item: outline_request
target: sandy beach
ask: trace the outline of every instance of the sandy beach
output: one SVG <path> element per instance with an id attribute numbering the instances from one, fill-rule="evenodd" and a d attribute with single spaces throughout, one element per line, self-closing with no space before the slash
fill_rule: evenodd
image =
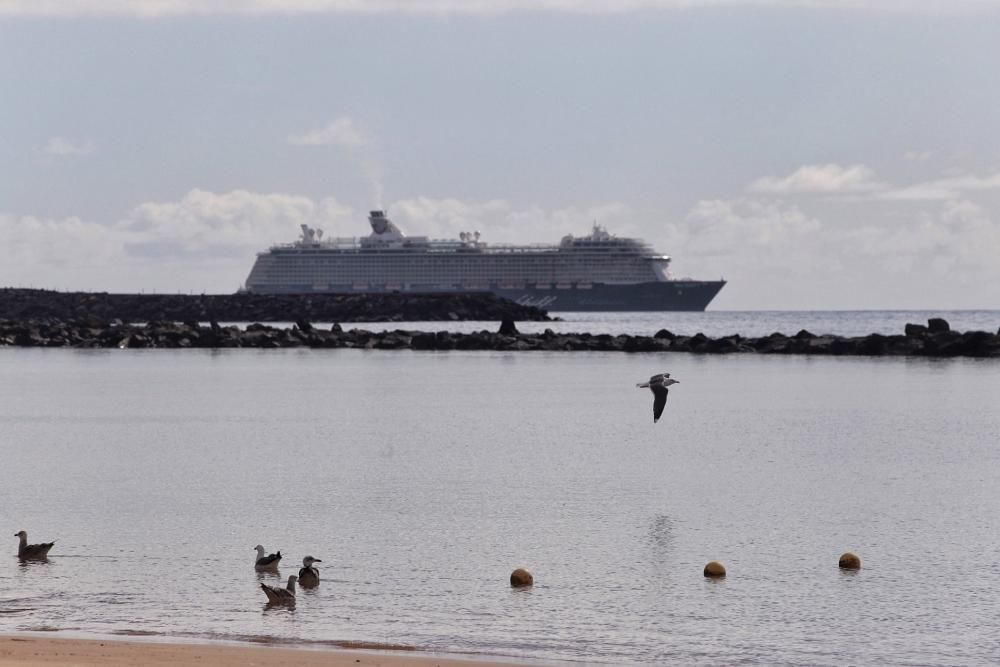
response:
<path id="1" fill-rule="evenodd" d="M 127 641 L 99 639 L 72 639 L 20 634 L 0 636 L 0 666 L 13 665 L 27 667 L 47 665 L 120 667 L 137 665 L 156 666 L 201 664 L 225 667 L 237 667 L 251 665 L 294 665 L 306 667 L 514 667 L 520 663 L 498 661 L 490 659 L 465 659 L 423 654 L 409 655 L 376 651 L 298 649 L 285 647 Z"/>

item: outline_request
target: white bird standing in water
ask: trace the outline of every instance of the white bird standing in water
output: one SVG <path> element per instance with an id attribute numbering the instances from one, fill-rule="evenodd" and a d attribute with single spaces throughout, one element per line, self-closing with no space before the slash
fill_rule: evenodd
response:
<path id="1" fill-rule="evenodd" d="M 318 563 L 323 561 L 312 557 L 313 556 L 307 556 L 303 558 L 303 566 L 299 571 L 298 579 L 299 583 L 303 588 L 311 588 L 319 585 L 320 580 L 318 568 L 313 567 L 313 563 Z"/>
<path id="2" fill-rule="evenodd" d="M 280 561 L 282 557 L 280 551 L 265 556 L 265 549 L 262 545 L 258 544 L 255 548 L 257 555 L 255 559 L 255 570 L 259 572 L 277 572 Z"/>
<path id="3" fill-rule="evenodd" d="M 295 587 L 297 579 L 297 575 L 289 575 L 286 588 L 275 587 L 262 583 L 260 585 L 267 597 L 269 603 L 285 603 L 294 602 L 296 598 L 296 594 Z"/>
<path id="4" fill-rule="evenodd" d="M 662 373 L 651 376 L 649 381 L 635 385 L 640 388 L 649 388 L 654 395 L 653 413 L 654 419 L 654 424 L 658 421 L 664 409 L 668 393 L 668 387 L 673 384 L 679 383 L 679 380 L 671 379 L 669 373 Z"/>

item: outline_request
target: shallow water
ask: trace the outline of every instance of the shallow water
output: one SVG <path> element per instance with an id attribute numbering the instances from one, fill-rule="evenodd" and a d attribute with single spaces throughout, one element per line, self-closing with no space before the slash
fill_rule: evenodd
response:
<path id="1" fill-rule="evenodd" d="M 0 349 L 0 445 L 7 474 L 0 492 L 9 558 L 0 560 L 0 630 L 58 629 L 86 633 L 146 633 L 226 639 L 355 640 L 427 649 L 612 664 L 979 665 L 1000 662 L 1000 363 L 993 361 L 576 353 L 398 352 L 344 350 L 110 351 Z M 259 582 L 278 583 L 251 567 L 257 542 L 285 554 L 282 577 L 295 573 L 304 554 L 322 558 L 320 588 L 301 592 L 295 610 L 266 609 Z M 660 424 L 651 421 L 651 395 L 633 384 L 662 369 L 679 378 Z M 19 565 L 13 533 L 24 527 L 32 541 L 58 540 L 48 563 Z M 506 577 L 518 565 L 535 573 L 533 589 L 511 590 Z M 836 559 L 846 549 L 858 552 L 865 567 L 855 574 L 839 571 Z M 724 562 L 730 575 L 723 581 L 704 580 L 701 567 L 712 558 Z"/>

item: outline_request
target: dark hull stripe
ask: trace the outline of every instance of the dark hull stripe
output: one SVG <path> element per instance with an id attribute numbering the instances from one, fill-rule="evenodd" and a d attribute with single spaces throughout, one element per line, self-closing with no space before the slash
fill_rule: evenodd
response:
<path id="1" fill-rule="evenodd" d="M 573 286 L 563 289 L 551 287 L 543 288 L 528 286 L 517 289 L 498 287 L 476 290 L 453 288 L 435 288 L 431 286 L 422 286 L 408 290 L 381 289 L 373 285 L 361 291 L 348 286 L 332 286 L 328 289 L 316 290 L 307 285 L 299 285 L 267 287 L 255 286 L 252 292 L 266 294 L 311 293 L 345 293 L 349 294 L 370 293 L 376 294 L 397 291 L 404 293 L 460 293 L 488 291 L 521 304 L 535 306 L 552 311 L 703 311 L 726 283 L 722 281 L 671 280 L 667 281 L 621 285 L 595 284 L 588 288 Z"/>

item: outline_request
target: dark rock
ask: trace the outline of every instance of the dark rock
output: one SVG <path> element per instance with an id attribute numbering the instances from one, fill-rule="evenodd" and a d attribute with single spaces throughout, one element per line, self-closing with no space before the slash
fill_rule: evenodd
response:
<path id="1" fill-rule="evenodd" d="M 858 345 L 857 350 L 859 354 L 877 356 L 882 356 L 888 353 L 888 342 L 885 336 L 878 334 L 873 334 L 864 337 Z"/>
<path id="2" fill-rule="evenodd" d="M 923 325 L 917 324 L 907 323 L 904 328 L 905 335 L 909 337 L 914 336 L 922 336 L 928 332 L 928 327 Z"/>
<path id="3" fill-rule="evenodd" d="M 956 332 L 948 331 L 930 335 L 925 339 L 923 350 L 926 355 L 931 356 L 954 356 L 958 353 L 961 340 L 961 335 Z"/>
<path id="4" fill-rule="evenodd" d="M 987 357 L 992 356 L 1000 350 L 1000 336 L 996 336 L 984 331 L 965 332 L 958 344 L 959 351 L 963 356 L 982 357 Z"/>
<path id="5" fill-rule="evenodd" d="M 666 329 L 661 329 L 654 334 L 654 338 L 659 339 L 665 339 L 672 340 L 676 338 L 675 334 Z"/>
<path id="6" fill-rule="evenodd" d="M 1000 335 L 981 331 L 961 333 L 949 330 L 911 335 L 920 325 L 911 325 L 907 335 L 886 336 L 877 334 L 861 337 L 817 336 L 804 331 L 792 339 L 777 332 L 760 338 L 744 338 L 735 334 L 714 339 L 704 335 L 663 337 L 577 333 L 557 334 L 548 328 L 541 334 L 522 334 L 508 335 L 484 330 L 467 334 L 440 331 L 435 333 L 401 330 L 374 332 L 356 329 L 345 332 L 336 324 L 329 331 L 317 330 L 304 320 L 289 328 L 275 328 L 259 323 L 248 324 L 244 330 L 234 326 L 223 327 L 211 319 L 211 327 L 202 327 L 195 321 L 180 323 L 171 319 L 152 319 L 143 325 L 109 324 L 95 327 L 96 320 L 78 317 L 66 322 L 47 316 L 33 320 L 0 320 L 0 344 L 33 347 L 130 348 L 287 348 L 291 347 L 438 350 L 463 350 L 685 352 L 721 354 L 741 352 L 768 354 L 964 356 L 969 357 L 1000 357 Z"/>
<path id="7" fill-rule="evenodd" d="M 309 321 L 303 319 L 299 319 L 295 321 L 295 325 L 300 331 L 307 332 L 312 332 L 314 329 L 312 325 Z"/>
<path id="8" fill-rule="evenodd" d="M 807 330 L 802 329 L 793 337 L 800 340 L 805 339 L 810 339 L 815 337 L 815 334 L 813 334 Z"/>
<path id="9" fill-rule="evenodd" d="M 501 323 L 498 334 L 509 336 L 515 336 L 519 334 L 514 321 L 509 318 L 504 318 Z"/>
<path id="10" fill-rule="evenodd" d="M 713 340 L 709 339 L 707 343 L 707 351 L 714 353 L 730 353 L 740 351 L 739 336 L 731 336 Z"/>
<path id="11" fill-rule="evenodd" d="M 928 331 L 932 334 L 942 333 L 950 331 L 950 326 L 948 322 L 942 318 L 930 318 L 927 325 Z"/>

